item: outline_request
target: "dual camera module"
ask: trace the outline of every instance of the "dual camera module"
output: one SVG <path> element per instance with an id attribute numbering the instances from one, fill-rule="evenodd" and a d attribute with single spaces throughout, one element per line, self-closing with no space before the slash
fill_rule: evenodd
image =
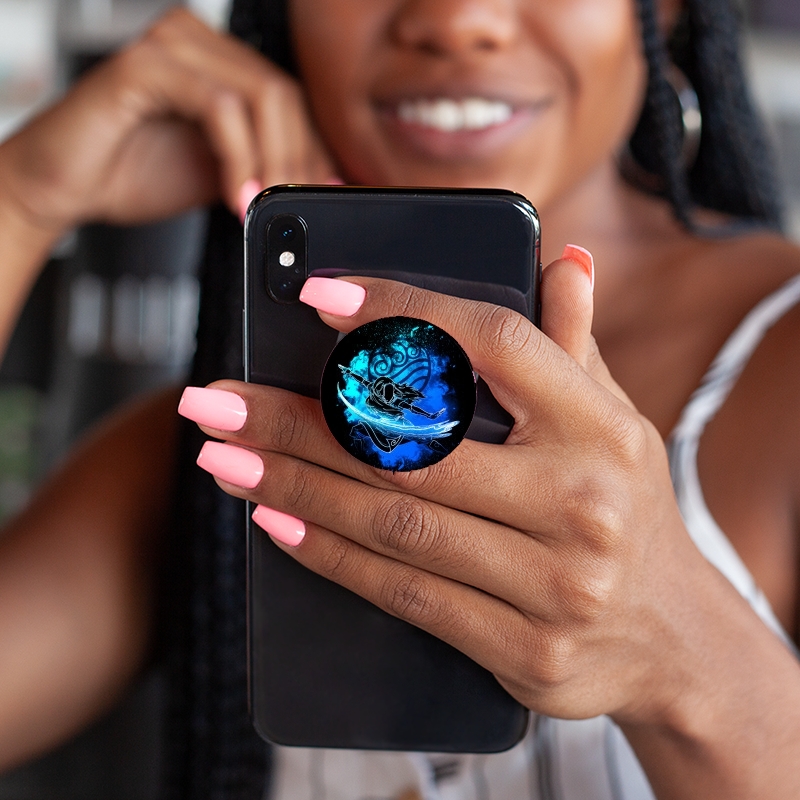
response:
<path id="1" fill-rule="evenodd" d="M 307 275 L 307 228 L 305 222 L 299 216 L 291 214 L 283 214 L 273 218 L 268 224 L 267 231 L 266 273 L 268 290 L 273 299 L 281 303 L 292 303 L 297 302 Z"/>

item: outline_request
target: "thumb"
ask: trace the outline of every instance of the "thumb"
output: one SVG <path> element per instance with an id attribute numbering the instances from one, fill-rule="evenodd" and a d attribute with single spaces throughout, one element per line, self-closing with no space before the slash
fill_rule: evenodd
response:
<path id="1" fill-rule="evenodd" d="M 591 377 L 629 405 L 633 405 L 627 396 L 612 378 L 599 352 L 592 333 L 594 273 L 593 257 L 589 251 L 576 245 L 567 244 L 561 257 L 543 270 L 541 287 L 542 309 L 541 330 L 578 363 Z"/>
<path id="2" fill-rule="evenodd" d="M 586 370 L 592 346 L 591 332 L 593 313 L 594 265 L 591 253 L 583 248 L 568 244 L 565 248 L 561 258 L 548 265 L 543 271 L 541 288 L 542 302 L 542 331 Z"/>

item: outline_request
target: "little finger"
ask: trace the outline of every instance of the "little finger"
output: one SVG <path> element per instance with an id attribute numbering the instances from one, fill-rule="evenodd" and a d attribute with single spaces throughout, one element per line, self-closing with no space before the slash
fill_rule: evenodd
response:
<path id="1" fill-rule="evenodd" d="M 321 526 L 308 524 L 298 546 L 293 547 L 276 540 L 277 545 L 306 567 L 354 592 L 388 613 L 422 629 L 460 650 L 510 685 L 519 685 L 521 674 L 530 674 L 537 650 L 535 625 L 518 610 L 501 600 L 472 587 L 416 568 L 374 552 Z M 275 521 L 271 513 L 257 514 L 269 534 Z M 283 524 L 290 528 L 300 520 L 283 520 Z"/>

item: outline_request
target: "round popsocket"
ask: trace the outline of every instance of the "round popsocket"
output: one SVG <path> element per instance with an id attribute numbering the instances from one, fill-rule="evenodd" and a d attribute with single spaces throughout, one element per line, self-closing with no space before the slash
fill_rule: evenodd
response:
<path id="1" fill-rule="evenodd" d="M 326 422 L 337 441 L 356 458 L 374 467 L 395 471 L 408 471 L 427 467 L 443 459 L 461 442 L 472 420 L 476 402 L 475 380 L 469 360 L 460 345 L 446 332 L 426 321 L 405 317 L 392 317 L 376 320 L 361 326 L 344 336 L 331 353 L 323 373 L 320 397 Z"/>

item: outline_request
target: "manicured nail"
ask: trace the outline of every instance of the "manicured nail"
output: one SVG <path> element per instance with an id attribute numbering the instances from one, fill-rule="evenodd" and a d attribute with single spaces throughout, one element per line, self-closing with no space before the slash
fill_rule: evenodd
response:
<path id="1" fill-rule="evenodd" d="M 242 397 L 232 392 L 222 390 L 197 387 L 185 387 L 178 408 L 178 413 L 195 422 L 210 427 L 226 431 L 239 431 L 243 426 L 247 417 L 247 410 L 245 402 Z"/>
<path id="2" fill-rule="evenodd" d="M 240 219 L 243 223 L 251 201 L 262 189 L 260 182 L 255 179 L 249 179 L 240 187 L 238 198 L 238 207 Z"/>
<path id="3" fill-rule="evenodd" d="M 593 257 L 589 251 L 582 247 L 571 244 L 567 244 L 564 249 L 561 258 L 573 261 L 578 264 L 583 268 L 590 280 L 592 292 L 594 288 L 595 276 Z"/>
<path id="4" fill-rule="evenodd" d="M 337 279 L 318 277 L 312 277 L 307 279 L 299 296 L 300 301 L 324 312 L 339 316 L 348 317 L 356 313 L 363 304 L 366 294 L 365 289 L 357 284 Z"/>
<path id="5" fill-rule="evenodd" d="M 197 458 L 197 464 L 216 477 L 241 487 L 251 489 L 257 486 L 263 475 L 264 468 L 262 459 L 254 453 L 239 447 L 219 442 L 208 441 L 203 446 Z"/>
<path id="6" fill-rule="evenodd" d="M 305 524 L 300 519 L 258 504 L 252 515 L 253 521 L 275 539 L 289 546 L 296 547 L 303 540 L 306 530 Z"/>

